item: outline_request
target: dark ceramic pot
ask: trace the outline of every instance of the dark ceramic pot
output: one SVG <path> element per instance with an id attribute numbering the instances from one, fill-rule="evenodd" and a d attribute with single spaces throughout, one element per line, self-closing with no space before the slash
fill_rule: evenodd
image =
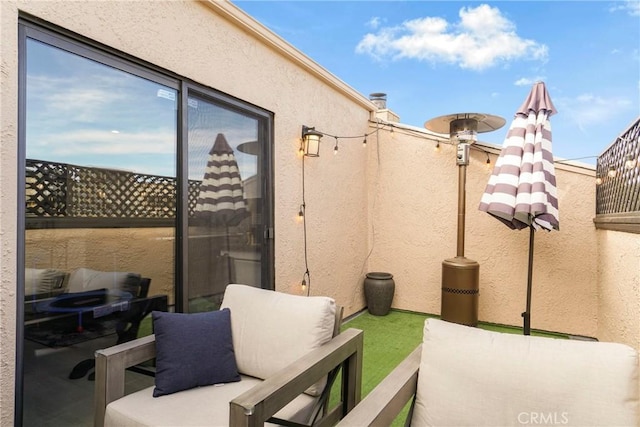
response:
<path id="1" fill-rule="evenodd" d="M 365 298 L 367 303 L 369 313 L 373 315 L 382 316 L 386 315 L 390 310 L 395 290 L 395 284 L 392 274 L 384 272 L 371 272 L 366 274 L 366 277 L 364 281 Z"/>

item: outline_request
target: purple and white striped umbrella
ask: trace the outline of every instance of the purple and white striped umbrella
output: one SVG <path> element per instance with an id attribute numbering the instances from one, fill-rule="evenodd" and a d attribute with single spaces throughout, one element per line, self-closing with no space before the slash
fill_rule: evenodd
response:
<path id="1" fill-rule="evenodd" d="M 248 216 L 247 206 L 244 194 L 243 185 L 239 169 L 233 150 L 228 143 L 224 135 L 220 133 L 216 138 L 215 142 L 210 152 L 203 179 L 200 187 L 195 209 L 195 217 L 199 220 L 204 220 L 210 225 L 231 226 L 236 225 Z"/>
<path id="2" fill-rule="evenodd" d="M 502 149 L 480 203 L 479 209 L 492 215 L 513 229 L 522 229 L 530 226 L 537 230 L 541 228 L 548 230 L 559 230 L 559 215 L 554 163 L 553 164 L 551 125 L 549 119 L 556 111 L 542 81 L 534 84 L 529 96 L 518 110 L 510 127 Z"/>
<path id="3" fill-rule="evenodd" d="M 511 228 L 520 230 L 528 227 L 530 229 L 526 308 L 522 315 L 524 322 L 523 333 L 530 336 L 530 321 L 533 265 L 534 230 L 559 230 L 559 215 L 555 171 L 552 150 L 552 136 L 549 117 L 557 112 L 542 81 L 534 84 L 526 100 L 518 110 L 510 127 L 502 149 L 480 203 L 479 209 L 490 214 Z"/>

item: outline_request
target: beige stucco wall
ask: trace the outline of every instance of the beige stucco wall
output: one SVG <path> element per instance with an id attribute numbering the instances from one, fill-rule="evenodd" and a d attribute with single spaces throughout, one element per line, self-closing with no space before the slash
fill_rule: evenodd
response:
<path id="1" fill-rule="evenodd" d="M 601 340 L 624 343 L 640 349 L 640 235 L 614 231 L 598 230 L 598 264 L 599 304 L 598 335 Z"/>
<path id="2" fill-rule="evenodd" d="M 393 306 L 397 308 L 440 314 L 442 261 L 456 256 L 457 228 L 458 176 L 454 146 L 442 143 L 437 151 L 434 141 L 427 140 L 428 135 L 413 136 L 400 128 L 392 132 L 381 132 L 377 153 L 370 152 L 370 195 L 371 227 L 370 240 L 373 250 L 368 266 L 370 270 L 391 272 L 397 284 Z M 532 328 L 591 336 L 597 336 L 598 303 L 596 233 L 593 223 L 595 196 L 594 173 L 591 169 L 557 165 L 557 182 L 560 204 L 560 231 L 535 233 L 532 305 Z M 487 155 L 480 150 L 471 150 L 470 164 L 467 168 L 465 256 L 480 263 L 479 320 L 521 326 L 526 297 L 529 234 L 528 230 L 514 231 L 477 208 L 491 172 L 486 163 Z M 504 129 L 490 136 L 497 141 L 504 137 Z M 490 154 L 491 162 L 495 164 L 496 154 Z"/>

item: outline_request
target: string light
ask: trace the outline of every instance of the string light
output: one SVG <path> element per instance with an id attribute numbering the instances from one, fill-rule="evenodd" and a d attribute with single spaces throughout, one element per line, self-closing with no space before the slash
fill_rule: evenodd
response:
<path id="1" fill-rule="evenodd" d="M 617 174 L 617 173 L 616 169 L 612 166 L 610 166 L 607 175 L 611 178 L 615 178 Z"/>
<path id="2" fill-rule="evenodd" d="M 438 140 L 435 145 L 434 151 L 435 150 L 437 153 L 440 149 L 440 143 Z"/>
<path id="3" fill-rule="evenodd" d="M 334 137 L 335 139 L 334 155 L 336 155 L 338 151 L 338 137 Z"/>
<path id="4" fill-rule="evenodd" d="M 364 146 L 362 147 L 366 147 L 367 143 L 367 138 L 365 134 L 363 141 L 362 145 Z"/>
<path id="5" fill-rule="evenodd" d="M 627 169 L 634 169 L 637 163 L 637 159 L 636 159 L 630 154 L 626 156 L 625 167 Z"/>
<path id="6" fill-rule="evenodd" d="M 602 177 L 597 176 L 595 181 L 596 183 L 596 185 L 598 185 L 602 184 L 603 180 L 602 181 Z"/>

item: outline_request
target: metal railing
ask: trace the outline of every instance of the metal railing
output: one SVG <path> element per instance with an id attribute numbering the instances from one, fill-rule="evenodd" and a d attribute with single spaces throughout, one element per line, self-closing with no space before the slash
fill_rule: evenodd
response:
<path id="1" fill-rule="evenodd" d="M 596 225 L 600 228 L 616 229 L 622 231 L 640 232 L 640 116 L 598 157 L 596 172 L 597 176 L 596 199 Z M 622 224 L 621 227 L 602 226 L 607 224 Z"/>

